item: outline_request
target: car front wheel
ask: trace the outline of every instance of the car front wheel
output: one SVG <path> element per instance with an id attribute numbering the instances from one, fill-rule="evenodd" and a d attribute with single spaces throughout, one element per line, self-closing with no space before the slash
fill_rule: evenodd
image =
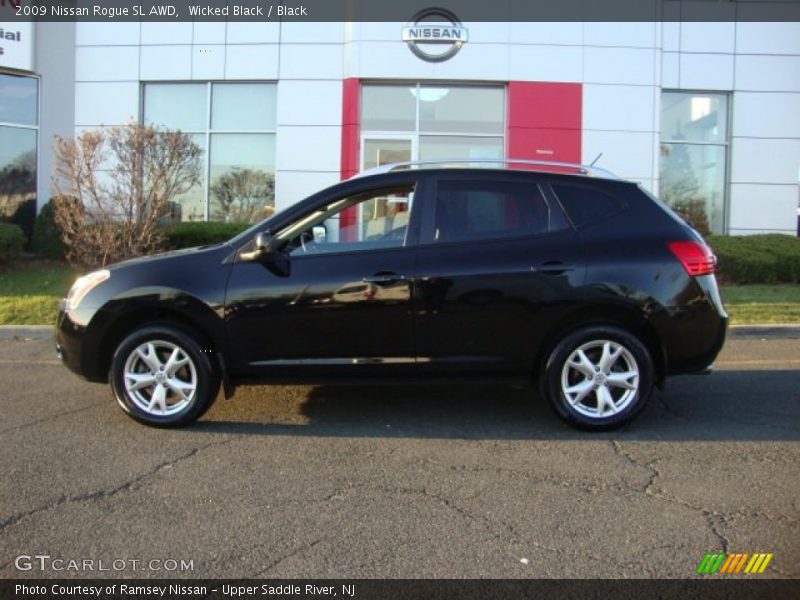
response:
<path id="1" fill-rule="evenodd" d="M 201 417 L 215 401 L 220 385 L 220 378 L 208 355 L 192 336 L 180 329 L 169 325 L 153 325 L 135 331 L 122 341 L 112 359 L 110 378 L 113 391 L 118 403 L 125 412 L 137 421 L 153 426 L 168 427 L 187 424 Z"/>
<path id="2" fill-rule="evenodd" d="M 643 409 L 652 392 L 653 382 L 653 363 L 647 348 L 634 335 L 623 329 L 611 326 L 590 326 L 578 330 L 567 336 L 556 345 L 550 354 L 546 364 L 542 381 L 542 391 L 558 414 L 571 425 L 588 430 L 607 430 L 620 426 L 629 421 Z"/>

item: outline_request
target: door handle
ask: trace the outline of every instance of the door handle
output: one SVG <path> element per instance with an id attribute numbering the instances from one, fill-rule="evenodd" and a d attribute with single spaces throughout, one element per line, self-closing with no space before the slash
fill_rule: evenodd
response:
<path id="1" fill-rule="evenodd" d="M 362 281 L 365 283 L 372 283 L 378 285 L 386 285 L 407 280 L 407 278 L 403 275 L 391 272 L 382 272 L 368 277 L 364 277 Z"/>
<path id="2" fill-rule="evenodd" d="M 535 267 L 535 270 L 544 274 L 553 275 L 560 275 L 566 272 L 574 270 L 575 267 L 559 261 L 547 261 Z"/>

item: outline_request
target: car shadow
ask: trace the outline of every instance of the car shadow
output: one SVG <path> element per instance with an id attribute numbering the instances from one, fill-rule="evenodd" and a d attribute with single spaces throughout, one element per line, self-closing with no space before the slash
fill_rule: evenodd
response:
<path id="1" fill-rule="evenodd" d="M 187 431 L 246 435 L 504 440 L 574 440 L 613 439 L 667 441 L 796 441 L 800 440 L 800 371 L 746 371 L 719 371 L 708 377 L 686 376 L 670 378 L 665 391 L 656 390 L 644 412 L 628 425 L 613 432 L 589 433 L 574 430 L 560 421 L 546 402 L 539 398 L 534 389 L 492 385 L 466 385 L 326 386 L 309 387 L 265 386 L 240 388 L 232 400 L 220 399 L 205 419 L 189 427 Z"/>

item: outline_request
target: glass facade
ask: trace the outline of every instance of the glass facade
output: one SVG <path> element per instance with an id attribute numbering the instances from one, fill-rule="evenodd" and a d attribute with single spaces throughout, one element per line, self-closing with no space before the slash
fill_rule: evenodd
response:
<path id="1" fill-rule="evenodd" d="M 501 86 L 453 86 L 410 84 L 365 84 L 361 93 L 362 169 L 396 160 L 385 158 L 390 155 L 409 155 L 402 160 L 433 160 L 453 158 L 503 158 L 505 150 L 505 88 Z"/>
<path id="2" fill-rule="evenodd" d="M 661 98 L 660 193 L 661 198 L 675 209 L 701 233 L 726 233 L 726 197 L 728 138 L 728 97 L 723 94 L 709 94 L 685 92 L 664 92 Z"/>
<path id="3" fill-rule="evenodd" d="M 36 210 L 37 192 L 38 107 L 39 82 L 37 78 L 0 73 L 0 219 L 13 222 L 21 226 L 30 240 Z"/>
<path id="4" fill-rule="evenodd" d="M 203 183 L 178 198 L 179 209 L 172 214 L 181 220 L 213 220 L 229 222 L 256 222 L 271 213 L 274 208 L 276 85 L 271 83 L 204 83 L 170 84 L 144 84 L 144 123 L 187 132 L 203 151 L 205 169 Z"/>

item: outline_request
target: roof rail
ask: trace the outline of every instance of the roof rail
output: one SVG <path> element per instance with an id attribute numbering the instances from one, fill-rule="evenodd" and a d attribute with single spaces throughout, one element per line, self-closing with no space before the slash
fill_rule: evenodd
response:
<path id="1" fill-rule="evenodd" d="M 511 168 L 515 165 L 520 165 L 572 169 L 581 175 L 609 179 L 619 179 L 619 177 L 607 170 L 589 165 L 584 165 L 575 163 L 518 159 L 511 159 L 500 158 L 496 159 L 442 159 L 413 161 L 385 164 L 356 174 L 354 178 L 419 168 L 432 168 L 437 166 L 447 166 L 481 164 L 489 164 L 506 165 L 506 168 Z"/>

